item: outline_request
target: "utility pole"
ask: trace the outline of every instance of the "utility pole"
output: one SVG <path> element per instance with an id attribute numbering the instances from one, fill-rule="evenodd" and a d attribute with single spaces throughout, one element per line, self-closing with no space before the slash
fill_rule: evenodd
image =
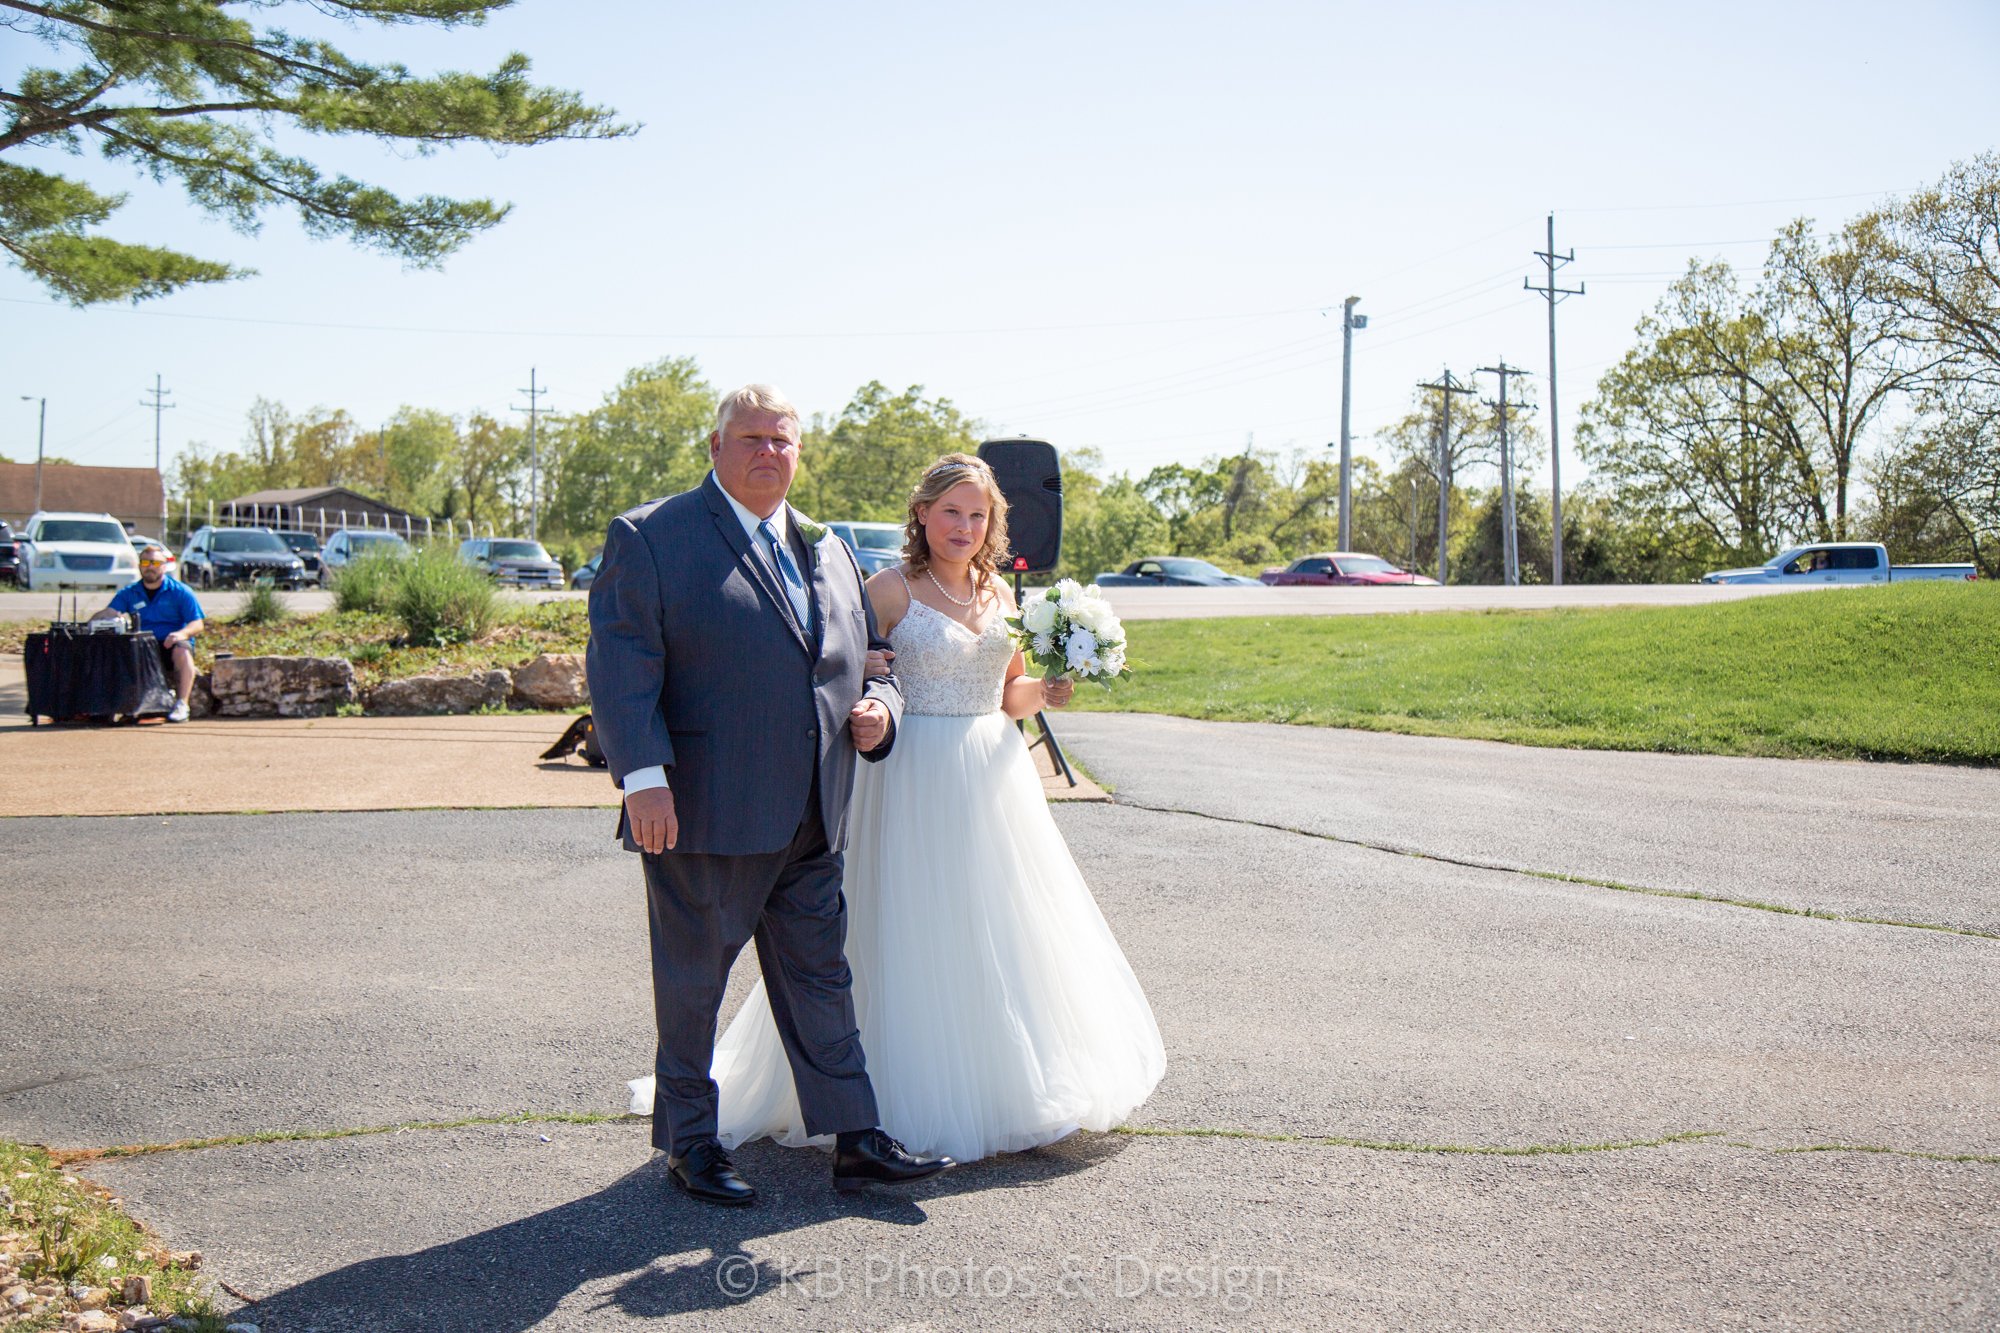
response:
<path id="1" fill-rule="evenodd" d="M 550 391 L 546 388 L 537 387 L 536 369 L 531 368 L 531 383 L 529 387 L 518 391 L 527 393 L 531 400 L 525 408 L 517 407 L 513 410 L 525 411 L 529 416 L 531 464 L 530 490 L 529 539 L 538 541 L 539 476 L 539 460 L 536 425 L 539 412 L 539 398 Z"/>
<path id="2" fill-rule="evenodd" d="M 156 383 L 150 401 L 142 399 L 140 406 L 152 408 L 155 416 L 155 471 L 160 477 L 162 489 L 159 539 L 167 542 L 167 506 L 163 467 L 161 435 L 161 415 L 163 411 L 172 409 L 175 405 L 164 400 L 167 392 L 162 387 L 164 378 L 156 372 Z"/>
<path id="3" fill-rule="evenodd" d="M 1418 479 L 1413 475 L 1411 479 L 1410 523 L 1410 544 L 1407 568 L 1414 572 L 1417 556 L 1417 521 L 1419 490 Z"/>
<path id="4" fill-rule="evenodd" d="M 46 418 L 46 397 L 38 398 L 32 395 L 20 395 L 22 401 L 39 401 L 39 413 L 38 440 L 35 479 L 35 509 L 38 513 L 43 508 L 43 470 Z"/>
<path id="5" fill-rule="evenodd" d="M 1508 586 L 1519 586 L 1519 572 L 1516 510 L 1509 428 L 1508 380 L 1510 376 L 1530 373 L 1507 365 L 1503 357 L 1495 366 L 1478 368 L 1478 373 L 1493 373 L 1499 378 L 1499 397 L 1496 406 L 1498 414 L 1501 458 L 1504 583 Z"/>
<path id="6" fill-rule="evenodd" d="M 1436 567 L 1438 584 L 1444 585 L 1447 575 L 1447 540 L 1449 515 L 1451 420 L 1451 401 L 1454 394 L 1473 394 L 1475 389 L 1458 381 L 1447 366 L 1438 382 L 1420 383 L 1419 387 L 1440 391 L 1442 401 L 1442 419 L 1436 454 L 1436 469 L 1439 486 Z"/>
<path id="7" fill-rule="evenodd" d="M 1552 474 L 1552 576 L 1554 585 L 1561 586 L 1564 580 L 1563 531 L 1561 507 L 1560 452 L 1557 412 L 1557 383 L 1555 306 L 1566 296 L 1586 294 L 1583 283 L 1576 289 L 1566 289 L 1555 286 L 1555 276 L 1558 266 L 1574 262 L 1574 252 L 1558 256 L 1555 252 L 1553 213 L 1547 219 L 1547 251 L 1534 253 L 1545 263 L 1545 284 L 1540 287 L 1532 286 L 1524 276 L 1524 289 L 1542 294 L 1548 303 L 1549 349 L 1548 382 L 1548 408 Z"/>
<path id="8" fill-rule="evenodd" d="M 1344 552 L 1351 549 L 1352 526 L 1351 465 L 1351 435 L 1350 428 L 1352 337 L 1354 330 L 1367 328 L 1367 317 L 1353 315 L 1353 308 L 1361 298 L 1350 295 L 1343 303 L 1343 342 L 1339 455 L 1339 473 L 1338 548 Z"/>

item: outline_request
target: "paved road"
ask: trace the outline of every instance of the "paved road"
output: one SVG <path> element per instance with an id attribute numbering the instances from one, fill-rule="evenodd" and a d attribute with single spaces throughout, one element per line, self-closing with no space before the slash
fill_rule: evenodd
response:
<path id="1" fill-rule="evenodd" d="M 1207 722 L 1147 715 L 1069 714 L 1055 724 L 1124 802 L 1184 809 L 1471 862 L 1778 903 L 1801 909 L 2000 931 L 2000 770 L 1932 765 L 1783 760 L 1556 749 L 1299 726 Z"/>
<path id="2" fill-rule="evenodd" d="M 1135 620 L 1247 616 L 1376 614 L 1436 610 L 1551 609 L 1631 605 L 1697 605 L 1813 588 L 1677 585 L 1568 585 L 1564 587 L 1324 588 L 1131 588 L 1107 590 L 1108 599 L 1123 619 Z M 0 620 L 48 619 L 57 611 L 58 593 L 0 592 Z M 331 609 L 331 593 L 310 591 L 280 594 L 288 606 L 301 613 Z M 241 605 L 244 593 L 225 591 L 203 594 L 204 608 L 221 617 L 231 614 Z M 530 601 L 585 599 L 587 593 L 509 591 L 503 595 Z M 108 602 L 109 593 L 77 594 L 85 615 Z M 60 595 L 63 607 L 70 606 L 70 594 Z"/>
<path id="3" fill-rule="evenodd" d="M 508 1125 L 165 1154 L 90 1167 L 178 1244 L 203 1247 L 219 1275 L 254 1297 L 266 1333 L 360 1328 L 614 1330 L 679 1313 L 701 1328 L 1241 1327 L 1678 1329 L 1713 1322 L 1982 1329 L 2000 1304 L 2000 1006 L 1993 980 L 2000 941 L 1617 892 L 1259 827 L 1212 801 L 1207 815 L 1117 805 L 1064 807 L 1057 816 L 1156 1007 L 1171 1056 L 1167 1079 L 1134 1121 L 1153 1134 L 1093 1136 L 967 1168 L 909 1195 L 846 1206 L 825 1190 L 820 1156 L 754 1146 L 739 1156 L 769 1196 L 757 1210 L 720 1216 L 667 1198 L 639 1125 Z M 611 1111 L 649 1056 L 642 902 L 633 865 L 604 840 L 599 812 L 554 810 L 6 821 L 0 1024 L 0 1134 L 70 1146 L 534 1111 Z M 1132 803 L 1181 804 L 1150 718 L 1075 718 L 1075 748 Z M 1208 761 L 1258 747 L 1269 767 L 1217 770 L 1270 822 L 1303 825 L 1307 805 L 1339 794 L 1265 736 L 1225 744 L 1221 729 L 1182 739 Z M 1430 742 L 1377 737 L 1384 781 L 1419 788 L 1444 766 Z M 1609 879 L 1645 834 L 1521 844 L 1522 859 L 1556 848 Z M 1587 1153 L 1498 1156 L 1412 1149 L 1627 1143 L 1691 1131 L 1715 1138 Z M 1532 762 L 1504 772 L 1549 810 L 1582 782 Z M 1267 1287 L 1242 1303 L 1193 1292 L 1187 1276 L 1218 1269 Z M 1768 839 L 1737 854 L 1783 882 L 1798 859 L 1794 844 Z M 1777 1151 L 1832 1142 L 1990 1159 L 1951 1162 L 1886 1153 Z M 1401 831 L 1453 856 L 1445 819 Z M 742 1300 L 717 1289 L 719 1265 L 760 1284 Z M 1948 886 L 1979 852 L 1931 871 Z M 1825 767 L 1774 765 L 1769 783 Z M 1727 862 L 1682 857 L 1691 878 Z M 1291 1136 L 1375 1140 L 1375 1150 Z"/>

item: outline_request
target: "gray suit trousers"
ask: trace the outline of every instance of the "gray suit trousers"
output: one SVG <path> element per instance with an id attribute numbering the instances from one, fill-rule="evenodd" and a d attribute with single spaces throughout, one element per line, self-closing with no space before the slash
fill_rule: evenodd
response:
<path id="1" fill-rule="evenodd" d="M 653 1146 L 678 1157 L 694 1142 L 717 1134 L 717 1088 L 711 1077 L 716 1019 L 731 965 L 747 941 L 754 937 L 771 1008 L 791 1069 L 806 1131 L 815 1135 L 870 1128 L 880 1120 L 865 1067 L 843 951 L 846 927 L 842 855 L 828 848 L 816 783 L 792 845 L 775 852 L 753 855 L 645 854 L 657 1035 Z"/>

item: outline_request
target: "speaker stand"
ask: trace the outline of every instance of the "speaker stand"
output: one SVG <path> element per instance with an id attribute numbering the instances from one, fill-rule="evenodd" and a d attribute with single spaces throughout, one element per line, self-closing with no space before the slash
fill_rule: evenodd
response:
<path id="1" fill-rule="evenodd" d="M 1027 745 L 1030 750 L 1038 746 L 1046 746 L 1055 765 L 1072 788 L 1079 785 L 1049 722 L 1046 712 L 1039 709 L 1034 717 L 1039 729 L 1039 736 Z M 1017 570 L 1014 574 L 1014 591 L 1017 608 L 1021 603 L 1022 573 Z M 1026 719 L 1017 720 L 1017 728 L 1025 734 Z"/>

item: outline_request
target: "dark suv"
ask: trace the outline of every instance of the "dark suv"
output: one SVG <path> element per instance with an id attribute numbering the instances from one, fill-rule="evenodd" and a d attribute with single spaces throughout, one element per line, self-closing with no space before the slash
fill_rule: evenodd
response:
<path id="1" fill-rule="evenodd" d="M 193 535 L 179 558 L 179 578 L 187 584 L 207 590 L 231 584 L 265 580 L 285 589 L 301 588 L 305 580 L 305 566 L 280 537 L 267 527 L 203 527 Z"/>
<path id="2" fill-rule="evenodd" d="M 5 521 L 0 521 L 0 586 L 9 586 L 19 583 L 19 548 L 11 528 Z"/>
<path id="3" fill-rule="evenodd" d="M 322 566 L 321 548 L 318 539 L 311 533 L 295 530 L 276 530 L 276 534 L 299 559 L 304 568 L 306 582 L 315 583 L 320 581 Z"/>

